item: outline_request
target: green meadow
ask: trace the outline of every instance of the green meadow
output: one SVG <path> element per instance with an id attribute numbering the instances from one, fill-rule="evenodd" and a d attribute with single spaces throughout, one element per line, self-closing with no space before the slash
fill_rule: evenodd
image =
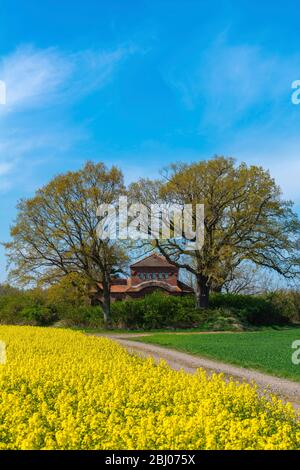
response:
<path id="1" fill-rule="evenodd" d="M 288 378 L 296 381 L 300 381 L 300 365 L 293 364 L 291 355 L 297 351 L 292 348 L 292 343 L 296 340 L 300 340 L 300 329 L 296 328 L 283 330 L 267 330 L 251 332 L 233 333 L 204 334 L 182 333 L 177 334 L 171 333 L 159 333 L 144 337 L 135 338 L 136 341 L 151 343 L 197 355 L 248 368 L 259 370 L 280 377 Z M 300 359 L 300 352 L 298 356 Z"/>

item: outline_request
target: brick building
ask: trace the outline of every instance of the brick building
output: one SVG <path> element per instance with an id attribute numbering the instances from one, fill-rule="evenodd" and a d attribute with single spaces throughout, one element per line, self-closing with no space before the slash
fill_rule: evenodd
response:
<path id="1" fill-rule="evenodd" d="M 179 270 L 175 265 L 168 262 L 164 257 L 157 254 L 153 254 L 135 263 L 130 266 L 131 276 L 126 279 L 114 279 L 111 286 L 111 301 L 124 300 L 131 298 L 140 298 L 154 291 L 159 290 L 169 295 L 173 295 L 180 296 L 192 293 L 193 289 L 189 286 L 185 284 L 178 279 Z"/>

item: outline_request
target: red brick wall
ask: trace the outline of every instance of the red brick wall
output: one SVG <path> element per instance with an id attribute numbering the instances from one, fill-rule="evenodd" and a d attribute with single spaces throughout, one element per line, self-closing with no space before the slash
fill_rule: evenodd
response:
<path id="1" fill-rule="evenodd" d="M 164 278 L 160 279 L 156 277 L 155 279 L 160 280 L 166 282 L 170 285 L 172 286 L 176 286 L 177 284 L 178 269 L 175 267 L 168 267 L 164 268 L 160 267 L 146 267 L 142 268 L 134 269 L 131 272 L 131 280 L 132 286 L 135 286 L 147 280 L 153 280 L 153 278 L 151 277 L 147 279 L 140 279 L 139 274 L 140 273 L 150 274 L 152 276 L 153 273 L 157 275 L 159 273 L 168 273 L 168 279 Z"/>

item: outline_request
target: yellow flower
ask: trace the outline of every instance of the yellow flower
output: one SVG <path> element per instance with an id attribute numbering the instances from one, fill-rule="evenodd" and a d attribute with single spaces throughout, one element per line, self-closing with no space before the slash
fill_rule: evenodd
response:
<path id="1" fill-rule="evenodd" d="M 158 366 L 150 359 L 146 360 L 130 354 L 119 345 L 105 338 L 89 337 L 79 332 L 46 328 L 6 326 L 0 326 L 0 339 L 7 344 L 7 363 L 0 366 L 0 449 L 200 449 L 300 449 L 300 417 L 289 404 L 283 404 L 276 396 L 259 394 L 255 385 L 226 382 L 223 376 L 216 374 L 210 377 L 202 370 L 193 375 L 171 370 L 163 361 Z"/>

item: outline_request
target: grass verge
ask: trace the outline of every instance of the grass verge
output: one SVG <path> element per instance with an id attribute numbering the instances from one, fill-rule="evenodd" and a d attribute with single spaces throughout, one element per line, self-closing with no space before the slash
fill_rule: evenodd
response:
<path id="1" fill-rule="evenodd" d="M 218 360 L 222 362 L 233 364 L 247 368 L 259 370 L 275 376 L 287 378 L 300 382 L 300 365 L 293 364 L 292 359 L 292 355 L 295 351 L 292 347 L 292 343 L 296 340 L 300 340 L 300 332 L 299 328 L 277 330 L 269 329 L 260 331 L 236 333 L 202 334 L 184 334 L 156 333 L 149 336 L 133 338 L 136 341 L 155 344 L 175 349 L 196 355 Z"/>

